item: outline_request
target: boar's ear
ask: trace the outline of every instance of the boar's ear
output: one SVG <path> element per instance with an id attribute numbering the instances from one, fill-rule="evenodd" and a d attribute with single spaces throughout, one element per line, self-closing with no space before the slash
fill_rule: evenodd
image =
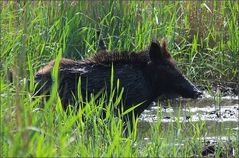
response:
<path id="1" fill-rule="evenodd" d="M 171 56 L 167 49 L 167 46 L 166 41 L 164 38 L 162 42 L 161 52 L 164 58 L 165 59 L 169 61 L 172 65 L 176 65 L 176 62 L 175 61 Z"/>
<path id="2" fill-rule="evenodd" d="M 167 46 L 165 38 L 164 40 L 163 38 L 162 43 L 161 51 L 164 57 L 168 59 L 172 57 L 171 56 L 167 50 Z"/>
<path id="3" fill-rule="evenodd" d="M 152 41 L 150 47 L 149 52 L 150 60 L 154 62 L 156 62 L 162 59 L 163 57 L 163 53 L 162 55 L 161 48 L 159 42 L 155 40 L 156 41 Z"/>

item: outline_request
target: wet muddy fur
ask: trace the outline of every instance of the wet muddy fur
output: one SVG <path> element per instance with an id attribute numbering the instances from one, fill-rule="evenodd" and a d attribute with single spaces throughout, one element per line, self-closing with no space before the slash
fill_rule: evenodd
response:
<path id="1" fill-rule="evenodd" d="M 118 78 L 120 81 L 120 86 L 124 87 L 123 102 L 123 109 L 126 110 L 135 105 L 141 103 L 143 104 L 134 109 L 134 115 L 139 116 L 155 99 L 164 94 L 175 94 L 189 98 L 197 98 L 201 93 L 189 80 L 178 71 L 175 65 L 175 62 L 167 50 L 165 41 L 160 45 L 158 41 L 152 41 L 148 50 L 140 52 L 107 52 L 106 50 L 102 50 L 92 57 L 81 61 L 75 61 L 63 58 L 60 62 L 59 69 L 59 85 L 58 92 L 65 110 L 69 104 L 74 105 L 77 94 L 77 87 L 79 78 L 81 78 L 81 85 L 82 97 L 85 98 L 91 93 L 95 94 L 103 89 L 103 88 L 110 89 L 110 83 L 112 64 L 114 69 L 114 77 L 115 83 Z M 54 65 L 54 61 L 51 61 L 50 63 L 38 71 L 35 76 L 35 80 L 38 84 L 35 95 L 45 94 L 50 95 L 49 91 L 53 82 L 51 78 L 51 71 Z M 132 119 L 132 112 L 128 116 L 131 121 Z"/>

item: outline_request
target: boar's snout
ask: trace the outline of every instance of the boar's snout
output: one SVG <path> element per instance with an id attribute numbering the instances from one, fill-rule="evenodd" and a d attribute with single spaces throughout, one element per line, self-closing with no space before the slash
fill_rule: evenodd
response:
<path id="1" fill-rule="evenodd" d="M 185 98 L 189 98 L 196 99 L 201 97 L 202 96 L 202 92 L 200 91 L 195 87 L 193 89 L 191 88 L 189 89 L 185 87 L 185 89 L 183 89 L 183 93 L 182 91 L 181 96 Z"/>
<path id="2" fill-rule="evenodd" d="M 198 91 L 194 91 L 194 94 L 192 98 L 194 99 L 201 98 L 203 93 L 201 91 L 197 90 Z"/>
<path id="3" fill-rule="evenodd" d="M 181 93 L 182 97 L 187 98 L 189 98 L 196 99 L 201 97 L 203 93 L 198 89 L 197 90 L 196 86 L 191 83 L 187 84 L 189 85 L 183 85 L 181 91 Z"/>
<path id="4" fill-rule="evenodd" d="M 186 98 L 189 98 L 196 99 L 201 97 L 203 93 L 191 82 L 185 77 L 183 75 L 183 82 L 182 80 L 178 87 L 177 90 L 178 88 L 178 92 L 182 97 Z"/>

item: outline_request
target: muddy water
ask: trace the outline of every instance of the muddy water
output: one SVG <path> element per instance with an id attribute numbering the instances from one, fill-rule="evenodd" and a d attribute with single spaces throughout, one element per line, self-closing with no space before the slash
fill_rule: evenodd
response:
<path id="1" fill-rule="evenodd" d="M 206 131 L 204 139 L 212 139 L 216 137 L 219 138 L 226 139 L 232 136 L 236 139 L 238 139 L 239 129 L 239 100 L 238 96 L 232 96 L 214 97 L 204 92 L 204 96 L 201 98 L 196 100 L 186 99 L 179 99 L 167 101 L 162 101 L 157 104 L 155 104 L 148 109 L 144 111 L 144 112 L 139 119 L 138 128 L 139 133 L 145 138 L 150 139 L 150 135 L 147 132 L 150 126 L 160 119 L 161 123 L 161 126 L 166 127 L 172 122 L 178 122 L 182 123 L 187 124 L 194 122 L 204 122 L 206 127 Z"/>

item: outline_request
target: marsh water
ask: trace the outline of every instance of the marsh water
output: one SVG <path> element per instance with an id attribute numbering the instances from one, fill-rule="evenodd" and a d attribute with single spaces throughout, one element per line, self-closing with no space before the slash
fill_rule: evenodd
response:
<path id="1" fill-rule="evenodd" d="M 205 91 L 203 96 L 199 99 L 195 100 L 178 98 L 180 99 L 159 101 L 156 105 L 156 103 L 148 109 L 144 111 L 139 120 L 138 126 L 138 130 L 141 136 L 145 139 L 150 139 L 150 135 L 148 130 L 151 125 L 156 124 L 157 120 L 161 122 L 161 128 L 166 128 L 172 123 L 189 124 L 200 123 L 204 124 L 204 128 L 206 128 L 205 133 L 202 132 L 204 136 L 203 139 L 213 140 L 217 137 L 226 141 L 229 139 L 238 139 L 239 129 L 239 100 L 238 95 L 223 95 L 225 96 L 216 95 L 214 96 L 210 95 Z"/>

